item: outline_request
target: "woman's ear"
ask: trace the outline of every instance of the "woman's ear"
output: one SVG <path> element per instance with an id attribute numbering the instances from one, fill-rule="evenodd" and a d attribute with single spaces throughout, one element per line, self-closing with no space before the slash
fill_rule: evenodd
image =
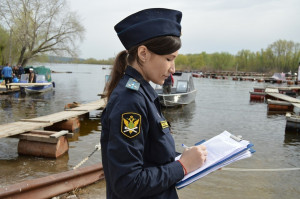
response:
<path id="1" fill-rule="evenodd" d="M 144 62 L 148 59 L 149 55 L 149 51 L 146 46 L 142 45 L 138 47 L 138 51 L 137 51 L 139 59 L 143 62 Z"/>

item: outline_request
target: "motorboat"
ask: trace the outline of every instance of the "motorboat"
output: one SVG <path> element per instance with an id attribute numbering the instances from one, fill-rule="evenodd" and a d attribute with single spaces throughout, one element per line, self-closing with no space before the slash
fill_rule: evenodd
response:
<path id="1" fill-rule="evenodd" d="M 157 93 L 159 97 L 159 101 L 162 106 L 169 107 L 183 105 L 189 104 L 195 100 L 196 94 L 197 92 L 194 86 L 193 78 L 191 73 L 183 73 L 179 72 L 181 73 L 174 73 L 173 76 L 174 81 L 173 85 L 171 89 L 171 93 L 163 93 L 163 88 L 160 84 L 155 86 L 155 90 Z"/>
<path id="2" fill-rule="evenodd" d="M 14 84 L 20 86 L 21 92 L 28 94 L 43 93 L 53 90 L 53 89 L 55 86 L 54 82 L 52 82 L 51 75 L 51 71 L 50 69 L 43 66 L 39 66 L 41 67 L 36 67 L 34 68 L 32 67 L 36 76 L 35 81 L 30 83 L 29 80 L 29 69 L 27 66 L 25 69 L 25 74 L 22 74 L 19 83 Z"/>

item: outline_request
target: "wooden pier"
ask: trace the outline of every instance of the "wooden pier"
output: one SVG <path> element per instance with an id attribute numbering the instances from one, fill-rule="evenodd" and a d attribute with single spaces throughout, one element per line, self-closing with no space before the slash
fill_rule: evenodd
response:
<path id="1" fill-rule="evenodd" d="M 3 95 L 12 93 L 17 92 L 21 91 L 20 90 L 20 88 L 15 86 L 13 86 L 11 90 L 6 90 L 5 86 L 3 87 L 4 86 L 0 86 L 0 95 L 2 95 L 3 93 Z"/>
<path id="2" fill-rule="evenodd" d="M 86 104 L 82 104 L 75 108 L 69 109 L 56 113 L 48 115 L 35 118 L 27 119 L 23 119 L 17 122 L 9 123 L 1 125 L 0 126 L 0 138 L 2 138 L 16 135 L 21 134 L 26 132 L 43 128 L 50 126 L 61 121 L 67 120 L 74 117 L 79 117 L 77 116 L 83 115 L 91 111 L 96 110 L 102 108 L 105 104 L 104 99 L 99 99 L 101 100 L 94 101 Z"/>
<path id="3" fill-rule="evenodd" d="M 268 98 L 276 99 L 292 103 L 300 103 L 300 100 L 296 98 L 291 97 L 284 94 L 278 93 L 265 92 L 267 93 L 265 94 L 269 97 Z"/>

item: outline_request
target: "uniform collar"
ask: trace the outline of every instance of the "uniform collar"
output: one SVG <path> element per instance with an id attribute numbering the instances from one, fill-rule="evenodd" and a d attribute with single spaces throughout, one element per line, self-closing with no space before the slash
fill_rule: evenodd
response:
<path id="1" fill-rule="evenodd" d="M 159 96 L 157 94 L 151 85 L 145 80 L 144 79 L 142 75 L 135 69 L 132 66 L 128 65 L 125 71 L 125 75 L 126 74 L 130 76 L 136 80 L 141 84 L 144 89 L 146 94 L 148 95 L 152 102 L 153 101 Z"/>

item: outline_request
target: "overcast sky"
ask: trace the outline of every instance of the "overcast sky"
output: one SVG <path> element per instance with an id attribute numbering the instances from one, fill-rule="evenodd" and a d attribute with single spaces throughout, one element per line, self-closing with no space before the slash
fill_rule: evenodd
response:
<path id="1" fill-rule="evenodd" d="M 197 53 L 204 51 L 208 53 L 221 52 L 228 52 L 235 55 L 239 50 L 246 49 L 256 52 L 266 48 L 271 44 L 279 39 L 290 40 L 296 42 L 300 42 L 300 0 L 67 0 L 72 11 L 76 11 L 80 17 L 82 23 L 86 30 L 84 40 L 80 45 L 80 52 L 79 57 L 86 58 L 106 59 L 114 56 L 124 49 L 117 36 L 114 30 L 114 25 L 127 16 L 143 9 L 150 8 L 168 8 L 182 11 L 183 15 L 182 22 L 182 41 L 183 45 L 179 52 L 180 54 Z"/>

